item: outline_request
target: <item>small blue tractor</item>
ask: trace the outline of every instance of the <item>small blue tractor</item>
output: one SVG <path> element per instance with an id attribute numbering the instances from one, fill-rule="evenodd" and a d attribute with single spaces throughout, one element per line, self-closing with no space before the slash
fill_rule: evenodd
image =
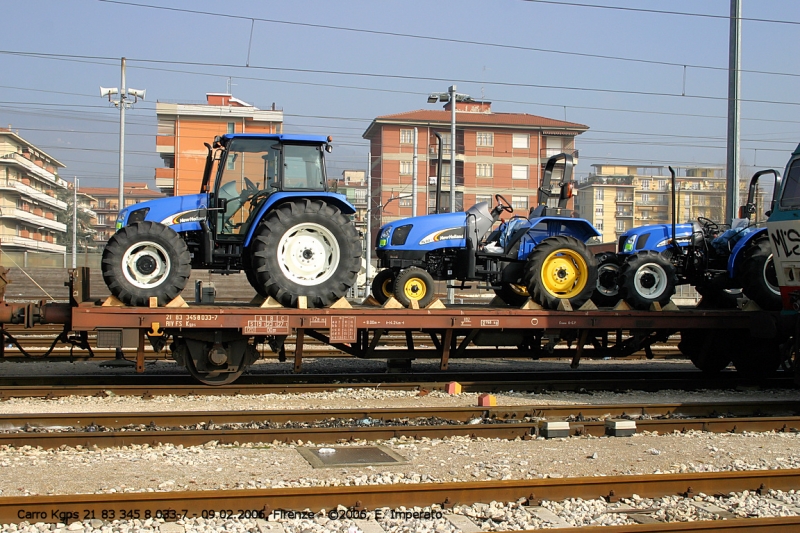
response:
<path id="1" fill-rule="evenodd" d="M 687 284 L 693 285 L 702 297 L 701 305 L 708 307 L 735 307 L 742 293 L 765 310 L 780 310 L 780 296 L 769 239 L 765 227 L 751 224 L 751 216 L 756 212 L 755 197 L 759 179 L 766 174 L 773 174 L 776 192 L 780 184 L 780 175 L 776 170 L 768 169 L 756 172 L 750 180 L 747 203 L 740 208 L 739 215 L 726 229 L 714 221 L 701 217 L 691 223 L 675 224 L 673 208 L 673 224 L 649 225 L 631 229 L 619 237 L 617 253 L 598 254 L 598 281 L 593 300 L 598 306 L 612 306 L 622 299 L 635 309 L 648 310 L 654 302 L 664 307 L 675 292 L 676 285 Z M 675 203 L 675 171 L 670 168 L 672 175 L 673 207 Z"/>
<path id="2" fill-rule="evenodd" d="M 452 280 L 460 282 L 459 288 L 468 288 L 467 282 L 481 282 L 480 288 L 491 289 L 508 304 L 519 306 L 530 297 L 545 308 L 557 308 L 561 300 L 567 300 L 574 309 L 589 300 L 596 285 L 596 262 L 585 242 L 600 234 L 587 220 L 570 217 L 571 213 L 565 208 L 572 189 L 571 181 L 573 162 L 571 154 L 560 154 L 549 159 L 545 167 L 536 205 L 526 217 L 514 217 L 491 231 L 504 212 L 513 213 L 513 208 L 503 196 L 495 194 L 496 206 L 490 210 L 489 202 L 480 202 L 465 212 L 436 214 L 399 220 L 385 225 L 378 232 L 376 247 L 379 266 L 385 268 L 375 278 L 372 285 L 373 297 L 384 303 L 391 295 L 406 307 L 414 302 L 422 308 L 434 299 L 434 280 Z M 559 163 L 563 163 L 563 174 L 559 193 L 551 190 L 553 171 Z M 550 198 L 557 206 L 548 205 Z"/>
<path id="3" fill-rule="evenodd" d="M 187 284 L 192 269 L 206 269 L 223 275 L 244 271 L 251 286 L 264 298 L 271 296 L 284 306 L 296 306 L 301 295 L 310 307 L 323 307 L 336 302 L 354 285 L 361 265 L 362 240 L 350 216 L 356 211 L 343 195 L 328 191 L 323 155 L 331 150 L 330 139 L 323 136 L 243 133 L 220 136 L 209 146 L 200 193 L 139 203 L 122 209 L 116 221 L 116 234 L 109 240 L 102 257 L 102 275 L 112 294 L 126 305 L 147 305 L 152 297 L 162 306 L 177 297 Z M 208 338 L 184 334 L 180 345 L 173 350 L 175 358 L 204 383 L 219 384 L 233 381 L 258 353 L 246 337 Z"/>

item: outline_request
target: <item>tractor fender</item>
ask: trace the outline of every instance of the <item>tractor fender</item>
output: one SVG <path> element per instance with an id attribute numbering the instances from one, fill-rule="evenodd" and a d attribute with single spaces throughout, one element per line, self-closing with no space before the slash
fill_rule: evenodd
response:
<path id="1" fill-rule="evenodd" d="M 751 232 L 750 232 L 737 242 L 732 250 L 728 260 L 728 272 L 730 278 L 734 278 L 737 273 L 736 269 L 740 267 L 741 262 L 744 257 L 746 251 L 752 241 L 757 238 L 766 234 L 768 229 L 764 227 Z"/>
<path id="2" fill-rule="evenodd" d="M 347 201 L 346 196 L 337 193 L 325 192 L 279 192 L 271 195 L 266 199 L 259 209 L 249 228 L 245 239 L 244 246 L 248 246 L 257 228 L 259 223 L 267 214 L 271 210 L 277 205 L 293 200 L 321 200 L 328 204 L 336 207 L 345 215 L 353 215 L 356 211 L 355 207 Z"/>
<path id="3" fill-rule="evenodd" d="M 546 216 L 530 219 L 530 227 L 520 241 L 517 258 L 521 260 L 526 259 L 537 245 L 546 238 L 561 235 L 574 237 L 582 242 L 586 242 L 591 238 L 601 235 L 588 220 L 578 218 L 550 217 Z"/>

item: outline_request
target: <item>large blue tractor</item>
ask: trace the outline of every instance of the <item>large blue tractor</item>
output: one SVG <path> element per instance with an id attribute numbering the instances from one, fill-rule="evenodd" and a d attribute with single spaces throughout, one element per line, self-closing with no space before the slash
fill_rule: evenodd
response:
<path id="1" fill-rule="evenodd" d="M 154 296 L 162 306 L 177 297 L 186 285 L 192 269 L 208 269 L 215 273 L 230 274 L 243 270 L 254 289 L 265 298 L 271 296 L 285 306 L 296 306 L 300 296 L 305 297 L 310 308 L 328 306 L 343 296 L 355 283 L 361 265 L 362 241 L 349 215 L 356 211 L 344 196 L 327 190 L 324 153 L 331 150 L 328 137 L 307 135 L 260 134 L 228 134 L 215 139 L 213 145 L 206 145 L 208 152 L 200 193 L 154 200 L 133 205 L 121 210 L 116 222 L 117 232 L 108 242 L 102 257 L 103 276 L 112 294 L 127 305 L 146 305 Z M 216 384 L 233 381 L 257 353 L 246 337 L 205 338 L 187 334 L 172 353 L 201 381 Z"/>
<path id="2" fill-rule="evenodd" d="M 572 157 L 565 153 L 548 159 L 539 190 L 538 204 L 525 216 L 516 216 L 491 231 L 504 212 L 513 213 L 513 208 L 502 195 L 495 195 L 496 205 L 492 210 L 487 202 L 480 202 L 465 212 L 436 214 L 405 219 L 389 223 L 379 229 L 376 246 L 379 266 L 385 268 L 376 277 L 372 286 L 373 297 L 384 303 L 391 295 L 407 307 L 414 301 L 422 308 L 434 299 L 434 280 L 450 280 L 460 282 L 459 288 L 468 288 L 466 282 L 477 282 L 481 288 L 492 289 L 508 304 L 521 305 L 529 297 L 546 308 L 557 308 L 561 300 L 567 300 L 574 307 L 580 306 L 590 298 L 596 284 L 596 263 L 585 242 L 600 234 L 587 220 L 572 217 L 565 205 L 571 195 Z M 563 171 L 559 193 L 553 193 L 550 185 L 557 164 Z"/>
<path id="3" fill-rule="evenodd" d="M 740 209 L 740 218 L 725 226 L 703 217 L 692 223 L 648 225 L 631 229 L 619 237 L 617 253 L 598 254 L 598 283 L 593 299 L 598 306 L 612 306 L 622 299 L 636 309 L 648 309 L 654 302 L 665 306 L 675 292 L 676 285 L 692 284 L 702 296 L 702 305 L 710 307 L 735 307 L 742 293 L 763 308 L 771 310 L 781 309 L 780 295 L 766 227 L 752 224 L 751 217 L 756 211 L 755 198 L 759 177 L 772 173 L 776 192 L 779 188 L 780 176 L 776 170 L 766 169 L 754 174 L 750 182 L 747 201 Z M 673 197 L 674 193 L 674 171 L 670 168 L 673 175 Z"/>

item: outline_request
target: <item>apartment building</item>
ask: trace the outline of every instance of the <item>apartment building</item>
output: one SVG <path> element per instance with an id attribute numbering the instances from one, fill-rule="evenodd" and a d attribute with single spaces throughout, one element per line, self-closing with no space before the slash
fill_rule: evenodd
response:
<path id="1" fill-rule="evenodd" d="M 62 254 L 67 250 L 62 243 L 67 225 L 58 220 L 66 211 L 67 203 L 59 198 L 64 198 L 68 183 L 58 176 L 58 170 L 66 166 L 23 138 L 9 128 L 0 128 L 0 250 L 7 252 L 46 252 Z"/>
<path id="2" fill-rule="evenodd" d="M 207 93 L 205 103 L 177 103 L 157 102 L 156 107 L 158 126 L 156 141 L 156 148 L 163 161 L 163 168 L 155 169 L 156 188 L 168 196 L 194 194 L 199 192 L 206 160 L 207 150 L 203 143 L 211 143 L 215 136 L 230 133 L 282 133 L 283 112 L 275 109 L 274 102 L 271 110 L 261 110 L 252 105 L 225 93 Z"/>
<path id="3" fill-rule="evenodd" d="M 367 191 L 366 175 L 365 171 L 357 170 L 344 170 L 342 173 L 342 178 L 336 182 L 335 187 L 336 192 L 345 195 L 350 203 L 356 208 L 356 212 L 353 217 L 356 226 L 362 233 L 366 233 L 366 220 L 368 203 L 366 195 Z"/>
<path id="4" fill-rule="evenodd" d="M 575 137 L 589 128 L 584 125 L 521 113 L 496 113 L 491 110 L 491 102 L 456 102 L 456 154 L 454 172 L 450 170 L 450 138 L 451 108 L 449 103 L 441 110 L 419 110 L 376 117 L 362 136 L 370 141 L 372 188 L 372 231 L 390 221 L 412 216 L 412 180 L 416 147 L 418 185 L 417 202 L 419 216 L 433 212 L 436 198 L 438 147 L 437 132 L 443 137 L 442 204 L 445 211 L 449 210 L 450 176 L 455 178 L 456 210 L 462 210 L 480 201 L 494 202 L 494 195 L 498 193 L 506 197 L 520 214 L 525 214 L 535 204 L 544 164 L 550 156 L 563 152 L 571 153 L 577 159 Z"/>
<path id="5" fill-rule="evenodd" d="M 618 236 L 636 226 L 670 222 L 672 210 L 671 195 L 671 178 L 668 167 L 615 164 L 595 164 L 588 178 L 578 185 L 575 205 L 581 216 L 593 223 L 602 234 L 602 242 L 615 242 Z M 726 180 L 723 167 L 689 167 L 676 169 L 676 217 L 678 222 L 684 222 L 703 217 L 720 222 L 724 220 Z"/>
<path id="6" fill-rule="evenodd" d="M 89 202 L 87 207 L 95 214 L 93 245 L 99 247 L 104 247 L 109 238 L 116 232 L 115 224 L 119 209 L 119 191 L 117 187 L 85 187 L 81 186 L 79 190 Z M 123 194 L 125 207 L 146 201 L 165 197 L 166 195 L 161 192 L 150 189 L 146 183 L 136 182 L 125 183 Z M 82 203 L 79 197 L 79 207 Z"/>

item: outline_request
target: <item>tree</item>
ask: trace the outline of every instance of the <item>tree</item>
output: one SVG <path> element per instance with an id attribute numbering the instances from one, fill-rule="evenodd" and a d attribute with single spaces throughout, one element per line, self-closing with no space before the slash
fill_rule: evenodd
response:
<path id="1" fill-rule="evenodd" d="M 67 203 L 67 209 L 58 214 L 58 220 L 66 224 L 67 228 L 63 237 L 59 239 L 59 244 L 66 245 L 68 253 L 72 251 L 73 241 L 73 224 L 74 194 L 72 188 L 57 190 L 56 194 L 59 199 Z M 85 209 L 81 208 L 79 199 L 77 210 L 77 230 L 76 234 L 78 247 L 78 252 L 94 251 L 94 247 L 92 243 L 92 237 L 96 232 L 92 227 L 93 216 Z"/>

